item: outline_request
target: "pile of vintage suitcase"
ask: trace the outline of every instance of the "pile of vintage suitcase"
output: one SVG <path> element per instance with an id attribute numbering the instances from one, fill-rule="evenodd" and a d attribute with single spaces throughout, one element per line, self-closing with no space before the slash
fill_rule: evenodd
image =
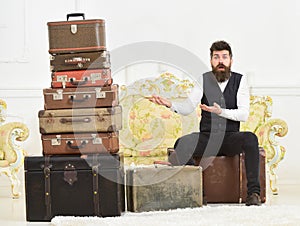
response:
<path id="1" fill-rule="evenodd" d="M 40 111 L 38 115 L 43 151 L 43 155 L 26 157 L 24 165 L 25 170 L 26 214 L 27 221 L 49 221 L 56 215 L 82 216 L 120 216 L 124 206 L 123 168 L 120 162 L 118 131 L 122 128 L 122 110 L 118 102 L 118 85 L 113 83 L 110 66 L 110 55 L 106 48 L 105 33 L 105 23 L 104 19 L 85 20 L 84 14 L 67 14 L 67 21 L 48 22 L 50 63 L 51 67 L 51 88 L 43 89 L 44 99 L 44 109 Z M 79 21 L 73 17 L 82 17 Z"/>

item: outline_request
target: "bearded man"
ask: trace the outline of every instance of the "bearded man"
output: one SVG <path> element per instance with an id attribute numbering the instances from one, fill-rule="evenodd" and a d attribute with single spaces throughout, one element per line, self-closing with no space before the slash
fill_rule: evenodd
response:
<path id="1" fill-rule="evenodd" d="M 165 106 L 177 113 L 185 115 L 189 114 L 200 104 L 201 111 L 200 132 L 189 134 L 182 137 L 177 140 L 174 146 L 179 161 L 181 165 L 194 165 L 196 160 L 209 156 L 232 156 L 245 152 L 245 161 L 247 181 L 247 194 L 246 205 L 261 205 L 260 194 L 259 167 L 259 155 L 258 140 L 255 134 L 251 132 L 239 132 L 240 121 L 246 121 L 249 114 L 249 91 L 246 78 L 241 74 L 231 71 L 232 59 L 232 51 L 230 45 L 224 41 L 215 41 L 210 48 L 210 60 L 212 71 L 203 74 L 199 81 L 201 87 L 194 88 L 186 101 L 182 102 L 173 102 L 163 97 L 156 95 L 152 95 L 149 99 L 151 102 Z"/>

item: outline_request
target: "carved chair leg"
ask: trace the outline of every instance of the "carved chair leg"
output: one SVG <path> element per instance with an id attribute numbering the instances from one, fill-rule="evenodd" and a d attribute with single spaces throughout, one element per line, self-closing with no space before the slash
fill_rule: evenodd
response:
<path id="1" fill-rule="evenodd" d="M 11 183 L 11 187 L 12 197 L 15 198 L 19 198 L 21 193 L 20 191 L 19 193 L 19 188 L 21 183 L 18 177 L 17 176 L 17 172 L 13 170 L 11 171 L 9 171 L 6 173 L 9 178 L 9 179 Z"/>
<path id="2" fill-rule="evenodd" d="M 275 171 L 280 161 L 282 161 L 284 157 L 286 151 L 285 150 L 282 146 L 275 146 L 274 151 L 275 149 L 275 154 L 272 159 L 269 159 L 267 163 L 268 165 L 268 170 L 270 186 L 271 191 L 273 195 L 278 195 L 278 194 L 277 175 Z"/>
<path id="3" fill-rule="evenodd" d="M 269 176 L 270 188 L 273 195 L 278 195 L 277 177 L 277 176 L 274 170 L 277 166 L 277 164 L 272 164 L 267 168 L 269 168 L 268 173 L 269 171 Z"/>

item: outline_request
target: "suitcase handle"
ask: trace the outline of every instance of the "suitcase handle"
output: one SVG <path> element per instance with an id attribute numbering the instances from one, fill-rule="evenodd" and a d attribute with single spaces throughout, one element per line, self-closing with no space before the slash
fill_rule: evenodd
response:
<path id="1" fill-rule="evenodd" d="M 67 21 L 68 21 L 70 17 L 77 17 L 81 16 L 83 19 L 84 21 L 85 19 L 85 14 L 83 13 L 69 13 L 71 14 L 67 14 Z"/>
<path id="2" fill-rule="evenodd" d="M 87 95 L 89 94 L 85 95 L 84 94 L 83 99 L 76 99 L 76 96 L 75 95 L 71 95 L 69 96 L 70 102 L 82 102 L 86 101 L 91 98 L 91 95 Z"/>
<path id="3" fill-rule="evenodd" d="M 109 86 L 113 83 L 113 79 L 112 78 L 110 79 L 105 79 L 103 86 L 105 86 L 103 87 Z"/>
<path id="4" fill-rule="evenodd" d="M 67 146 L 72 149 L 79 149 L 83 148 L 87 145 L 88 141 L 87 140 L 83 140 L 80 145 L 72 145 L 73 142 L 71 141 L 67 141 Z"/>
<path id="5" fill-rule="evenodd" d="M 80 86 L 81 85 L 85 85 L 88 81 L 89 80 L 88 77 L 85 77 L 84 80 L 77 81 L 72 78 L 70 78 L 70 83 L 73 85 Z"/>
<path id="6" fill-rule="evenodd" d="M 60 118 L 60 122 L 63 124 L 70 123 L 82 123 L 80 122 L 84 123 L 88 123 L 92 121 L 91 120 L 90 118 L 84 118 L 80 119 L 72 118 L 68 119 L 70 118 L 62 118 L 61 120 Z"/>

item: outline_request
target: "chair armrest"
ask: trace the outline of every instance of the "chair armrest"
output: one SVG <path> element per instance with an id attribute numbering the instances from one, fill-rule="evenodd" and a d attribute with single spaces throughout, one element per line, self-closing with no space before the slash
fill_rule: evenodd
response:
<path id="1" fill-rule="evenodd" d="M 287 134 L 288 130 L 287 124 L 283 119 L 270 119 L 257 128 L 256 133 L 260 145 L 264 148 L 266 152 L 266 161 L 268 168 L 268 172 L 271 190 L 273 194 L 278 194 L 277 180 L 277 176 L 275 172 L 279 162 L 284 158 L 286 151 L 284 147 L 280 145 L 279 141 L 276 139 L 279 137 L 283 137 Z"/>
<path id="2" fill-rule="evenodd" d="M 29 134 L 29 130 L 27 126 L 23 123 L 19 122 L 10 122 L 0 126 L 0 152 L 3 153 L 4 159 L 2 159 L 2 161 L 6 161 L 9 163 L 10 167 L 14 168 L 15 165 L 20 165 L 24 156 L 24 152 L 20 145 L 20 142 L 23 142 L 28 138 Z"/>
<path id="3" fill-rule="evenodd" d="M 275 119 L 271 119 L 267 121 L 263 124 L 257 128 L 256 132 L 255 132 L 258 138 L 259 144 L 261 146 L 266 150 L 266 154 L 267 160 L 268 162 L 272 161 L 276 158 L 278 162 L 282 160 L 284 156 L 285 152 L 285 147 L 281 146 L 277 138 L 279 137 L 283 137 L 287 134 L 288 130 L 288 128 L 287 124 L 284 120 L 276 118 Z M 277 155 L 281 152 L 280 156 Z"/>

